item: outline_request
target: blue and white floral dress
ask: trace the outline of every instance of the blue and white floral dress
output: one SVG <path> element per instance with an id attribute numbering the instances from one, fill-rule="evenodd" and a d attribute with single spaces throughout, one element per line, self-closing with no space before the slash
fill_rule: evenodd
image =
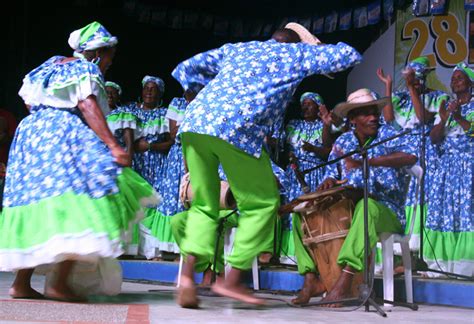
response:
<path id="1" fill-rule="evenodd" d="M 161 251 L 179 253 L 179 248 L 172 234 L 170 221 L 172 216 L 184 210 L 183 204 L 180 200 L 179 193 L 181 180 L 185 173 L 184 163 L 181 144 L 178 140 L 170 149 L 164 168 L 164 174 L 162 180 L 161 190 L 163 197 L 163 202 L 157 209 L 153 216 L 146 219 L 142 224 L 142 248 L 144 255 L 148 258 L 152 258 L 160 254 Z M 183 119 L 187 103 L 184 98 L 174 98 L 169 105 L 166 115 L 167 120 L 174 120 L 178 126 Z"/>
<path id="2" fill-rule="evenodd" d="M 418 165 L 420 162 L 420 157 L 421 137 L 422 127 L 416 115 L 414 105 L 408 90 L 404 90 L 392 93 L 392 102 L 394 110 L 395 121 L 389 124 L 398 132 L 412 129 L 412 134 L 403 136 L 408 153 L 415 154 L 418 158 Z M 438 156 L 429 138 L 429 132 L 434 124 L 429 124 L 425 126 L 425 161 L 426 165 L 425 180 L 425 201 L 426 207 L 424 211 L 425 216 L 429 205 L 432 181 L 432 176 L 437 167 L 438 160 Z M 426 110 L 433 113 L 437 113 L 443 100 L 447 102 L 449 98 L 447 94 L 441 91 L 435 90 L 427 93 L 421 98 L 424 102 Z M 409 224 L 414 213 L 416 186 L 416 179 L 410 180 L 405 206 L 407 221 Z M 415 217 L 415 225 L 410 242 L 410 248 L 417 251 L 419 247 L 419 210 Z"/>
<path id="3" fill-rule="evenodd" d="M 156 205 L 157 201 L 153 188 L 130 168 L 124 168 L 117 165 L 109 149 L 87 124 L 77 106 L 79 102 L 93 95 L 103 109 L 107 107 L 103 76 L 97 66 L 83 59 L 79 59 L 61 63 L 63 56 L 54 56 L 25 76 L 19 95 L 30 108 L 31 114 L 22 120 L 17 129 L 11 148 L 3 204 L 4 208 L 0 220 L 0 271 L 8 271 L 56 263 L 72 258 L 79 261 L 96 262 L 100 258 L 113 258 L 122 255 L 124 239 L 130 226 L 142 212 L 142 205 L 148 203 Z"/>
<path id="4" fill-rule="evenodd" d="M 131 111 L 138 116 L 138 123 L 137 130 L 139 138 L 144 138 L 149 144 L 163 142 L 166 136 L 169 132 L 169 122 L 166 116 L 167 109 L 163 107 L 159 107 L 152 109 L 145 109 L 139 104 L 133 104 L 129 107 Z M 133 159 L 133 168 L 140 174 L 159 192 L 162 188 L 162 181 L 165 175 L 165 171 L 167 156 L 167 152 L 150 151 L 146 151 L 141 153 L 135 152 Z M 145 217 L 140 224 L 139 254 L 146 256 L 148 258 L 152 258 L 158 254 L 158 250 L 150 252 L 150 248 L 149 239 L 155 240 L 151 234 L 151 228 L 156 211 L 154 208 L 145 210 Z"/>
<path id="5" fill-rule="evenodd" d="M 110 112 L 106 117 L 107 123 L 114 136 L 122 148 L 126 149 L 126 144 L 123 137 L 125 129 L 129 129 L 133 130 L 134 138 L 135 139 L 139 138 L 139 133 L 138 128 L 139 122 L 136 110 L 131 109 L 129 106 L 125 105 L 123 106 L 119 106 Z M 139 224 L 137 223 L 133 225 L 132 232 L 132 237 L 130 242 L 124 247 L 125 250 L 124 255 L 138 255 L 139 237 Z"/>
<path id="6" fill-rule="evenodd" d="M 323 125 L 322 121 L 318 120 L 312 122 L 299 119 L 289 121 L 285 129 L 286 144 L 289 151 L 295 155 L 298 161 L 298 166 L 301 171 L 312 168 L 326 161 L 319 158 L 315 153 L 306 151 L 302 149 L 304 142 L 311 144 L 318 147 L 322 147 L 322 137 Z M 294 264 L 295 257 L 294 246 L 294 240 L 292 230 L 292 215 L 287 215 L 282 220 L 283 229 L 282 234 L 281 251 L 282 255 L 280 261 L 287 264 Z M 286 170 L 286 174 L 288 181 L 289 187 L 287 191 L 287 198 L 289 202 L 303 194 L 301 186 L 297 180 L 293 169 L 289 165 Z M 318 186 L 323 179 L 325 172 L 325 168 L 320 168 L 305 175 L 305 180 L 311 192 L 315 191 Z"/>
<path id="7" fill-rule="evenodd" d="M 426 221 L 426 236 L 424 236 L 424 258 L 431 269 L 438 269 L 440 265 L 444 271 L 470 276 L 474 276 L 474 198 L 473 194 L 474 186 L 474 136 L 472 129 L 466 133 L 457 122 L 451 119 L 445 127 L 445 138 L 437 147 L 440 153 L 439 163 L 432 180 L 432 193 Z M 461 106 L 461 115 L 473 125 L 474 121 L 474 99 Z M 434 123 L 439 124 L 441 120 L 438 115 Z M 428 271 L 427 275 L 437 275 Z"/>
<path id="8" fill-rule="evenodd" d="M 121 146 L 121 147 L 126 148 L 126 145 L 123 138 L 124 130 L 129 129 L 133 130 L 134 134 L 134 140 L 140 137 L 138 128 L 139 122 L 138 115 L 136 110 L 129 106 L 125 105 L 126 106 L 120 106 L 111 111 L 106 117 L 107 123 L 110 129 Z"/>

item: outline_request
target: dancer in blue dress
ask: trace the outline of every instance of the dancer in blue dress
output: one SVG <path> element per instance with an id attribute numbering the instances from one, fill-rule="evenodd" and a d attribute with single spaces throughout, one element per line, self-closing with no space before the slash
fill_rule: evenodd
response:
<path id="1" fill-rule="evenodd" d="M 169 121 L 169 126 L 171 138 L 174 143 L 168 154 L 164 169 L 164 173 L 162 181 L 161 192 L 163 196 L 163 202 L 157 209 L 154 214 L 147 219 L 147 222 L 152 222 L 141 232 L 146 232 L 146 235 L 142 234 L 142 242 L 144 255 L 149 259 L 154 257 L 161 256 L 165 253 L 179 253 L 179 248 L 173 236 L 170 220 L 172 216 L 184 210 L 183 204 L 180 200 L 179 193 L 181 181 L 186 172 L 183 157 L 181 145 L 180 141 L 175 141 L 177 132 L 180 124 L 184 117 L 186 107 L 195 97 L 203 86 L 195 86 L 185 92 L 182 98 L 174 98 L 170 104 L 167 111 L 166 117 Z"/>
<path id="2" fill-rule="evenodd" d="M 462 63 L 456 66 L 451 78 L 451 88 L 455 96 L 453 100 L 441 106 L 430 135 L 432 142 L 437 145 L 440 152 L 440 160 L 433 178 L 432 187 L 433 193 L 426 220 L 426 235 L 424 241 L 424 257 L 430 269 L 436 269 L 440 266 L 445 271 L 470 276 L 474 276 L 474 202 L 473 198 L 474 178 L 474 102 L 471 91 L 474 78 L 474 73 L 466 64 Z M 435 275 L 429 271 L 427 275 Z"/>
<path id="3" fill-rule="evenodd" d="M 20 123 L 10 150 L 9 168 L 7 172 L 3 213 L 0 218 L 0 271 L 19 270 L 10 291 L 12 298 L 41 298 L 41 294 L 31 288 L 30 282 L 34 269 L 41 265 L 53 265 L 57 274 L 56 280 L 45 288 L 45 295 L 50 298 L 68 301 L 82 300 L 69 286 L 68 279 L 77 261 L 97 262 L 102 258 L 114 258 L 121 255 L 124 235 L 141 211 L 141 203 L 155 202 L 153 188 L 129 168 L 129 156 L 119 145 L 108 128 L 102 110 L 108 110 L 103 77 L 115 55 L 117 40 L 99 22 L 94 22 L 70 34 L 69 44 L 74 50 L 74 57 L 54 56 L 26 75 L 19 93 L 31 113 Z"/>
<path id="4" fill-rule="evenodd" d="M 324 162 L 327 158 L 331 149 L 331 143 L 323 142 L 323 130 L 325 127 L 327 134 L 329 131 L 329 125 L 324 124 L 320 117 L 320 107 L 324 106 L 324 102 L 322 98 L 319 94 L 311 92 L 306 92 L 300 98 L 303 119 L 298 119 L 290 120 L 285 129 L 285 133 L 287 150 L 290 155 L 290 163 L 286 169 L 286 173 L 289 185 L 286 198 L 291 201 L 303 194 L 302 187 L 296 177 L 294 168 L 296 164 L 300 170 L 305 170 L 316 166 Z M 282 252 L 281 263 L 295 264 L 296 255 L 293 228 L 293 219 L 292 215 L 283 216 L 282 223 L 283 228 L 281 248 Z M 320 168 L 309 173 L 304 176 L 305 181 L 308 186 L 310 192 L 315 191 L 317 187 L 321 182 L 325 172 L 325 168 Z"/>
<path id="5" fill-rule="evenodd" d="M 425 205 L 424 212 L 425 216 L 429 206 L 432 180 L 432 176 L 437 167 L 438 158 L 436 152 L 427 135 L 430 130 L 433 126 L 434 116 L 438 111 L 442 102 L 448 100 L 448 95 L 442 91 L 430 89 L 423 86 L 429 72 L 431 71 L 429 67 L 430 63 L 427 57 L 419 57 L 408 63 L 404 76 L 406 81 L 406 89 L 399 91 L 392 92 L 392 78 L 388 74 L 386 77 L 380 68 L 377 72 L 378 77 L 385 85 L 385 95 L 391 98 L 391 103 L 384 108 L 383 115 L 385 122 L 399 132 L 407 130 L 412 130 L 411 134 L 403 137 L 407 140 L 407 146 L 411 154 L 418 156 L 418 163 L 420 163 L 420 155 L 422 123 L 425 124 L 425 161 L 426 166 L 425 179 Z M 416 196 L 416 179 L 412 178 L 410 182 L 405 206 L 407 221 L 409 224 L 414 214 L 416 218 L 410 245 L 411 250 L 418 250 L 419 246 L 419 210 L 415 213 L 414 208 Z"/>

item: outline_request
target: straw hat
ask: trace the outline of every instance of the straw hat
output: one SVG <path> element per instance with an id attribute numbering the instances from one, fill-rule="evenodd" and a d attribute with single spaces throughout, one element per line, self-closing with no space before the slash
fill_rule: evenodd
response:
<path id="1" fill-rule="evenodd" d="M 303 43 L 306 43 L 312 45 L 318 45 L 322 43 L 317 37 L 312 34 L 303 26 L 297 23 L 291 22 L 290 21 L 284 28 L 293 30 L 293 31 L 297 33 Z"/>
<path id="2" fill-rule="evenodd" d="M 349 112 L 354 109 L 359 108 L 372 106 L 376 106 L 380 110 L 390 102 L 389 97 L 385 97 L 378 99 L 375 93 L 369 89 L 363 88 L 351 93 L 347 98 L 347 101 L 336 105 L 334 109 L 334 113 L 340 117 L 346 117 Z"/>

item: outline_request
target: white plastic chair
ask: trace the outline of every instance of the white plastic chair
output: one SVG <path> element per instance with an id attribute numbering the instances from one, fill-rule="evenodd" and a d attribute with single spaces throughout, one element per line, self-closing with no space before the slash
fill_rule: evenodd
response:
<path id="1" fill-rule="evenodd" d="M 406 297 L 407 303 L 413 303 L 412 269 L 409 243 L 413 230 L 416 217 L 413 214 L 409 226 L 409 230 L 405 235 L 393 233 L 382 233 L 378 236 L 382 246 L 383 278 L 383 286 L 384 300 L 390 301 L 394 301 L 394 277 L 393 268 L 394 246 L 395 243 L 399 243 L 401 247 L 402 257 L 404 268 Z M 423 170 L 419 165 L 415 165 L 406 170 L 408 174 L 416 178 L 416 196 L 414 209 L 416 213 L 421 179 L 423 174 Z"/>
<path id="2" fill-rule="evenodd" d="M 227 275 L 232 267 L 227 262 L 227 256 L 232 252 L 233 244 L 235 233 L 236 228 L 234 227 L 225 232 L 224 237 L 224 251 L 225 271 L 225 275 Z M 258 291 L 260 288 L 259 281 L 259 277 L 258 256 L 253 261 L 252 267 L 253 289 Z M 178 272 L 177 287 L 181 286 L 180 285 L 180 279 L 184 260 L 181 255 L 180 260 Z"/>

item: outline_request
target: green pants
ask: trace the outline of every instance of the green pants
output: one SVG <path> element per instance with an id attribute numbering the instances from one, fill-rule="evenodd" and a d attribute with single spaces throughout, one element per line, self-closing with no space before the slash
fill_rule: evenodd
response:
<path id="1" fill-rule="evenodd" d="M 242 270 L 251 269 L 253 259 L 262 252 L 266 252 L 272 245 L 274 237 L 274 226 L 280 201 L 280 197 L 268 155 L 264 150 L 258 159 L 240 150 L 234 146 L 216 137 L 192 133 L 183 133 L 181 137 L 183 152 L 189 171 L 194 197 L 188 213 L 189 217 L 186 223 L 185 234 L 181 244 L 181 251 L 185 256 L 190 254 L 208 261 L 213 254 L 216 237 L 216 228 L 218 223 L 219 213 L 220 180 L 217 167 L 221 164 L 232 192 L 236 200 L 239 213 L 238 224 L 234 242 L 232 254 L 227 258 L 232 267 Z"/>
<path id="2" fill-rule="evenodd" d="M 292 213 L 292 227 L 294 243 L 295 253 L 297 264 L 299 274 L 303 275 L 309 272 L 317 272 L 316 264 L 307 248 L 303 243 L 303 235 L 301 225 L 301 215 L 298 213 Z"/>
<path id="3" fill-rule="evenodd" d="M 213 268 L 219 273 L 223 273 L 225 268 L 224 257 L 224 237 L 225 233 L 233 227 L 237 227 L 237 214 L 235 213 L 228 217 L 224 225 L 224 228 L 219 241 L 219 245 L 217 251 L 216 265 Z M 180 245 L 185 234 L 185 230 L 188 217 L 188 212 L 187 210 L 180 213 L 174 215 L 171 219 L 171 225 L 172 233 L 178 245 Z M 197 273 L 203 272 L 209 268 L 214 262 L 214 253 L 209 260 L 202 258 L 200 258 L 196 263 L 194 268 Z M 219 213 L 219 219 L 228 215 L 233 211 L 230 210 L 221 210 Z"/>
<path id="4" fill-rule="evenodd" d="M 350 229 L 348 234 L 344 241 L 338 256 L 338 264 L 344 266 L 348 265 L 358 271 L 362 271 L 364 267 L 363 261 L 364 255 L 364 202 L 361 200 L 356 204 Z M 390 209 L 375 200 L 368 198 L 368 220 L 369 242 L 370 246 L 369 249 L 370 253 L 378 240 L 378 233 L 386 232 L 397 233 L 402 233 L 403 229 L 395 213 Z M 302 240 L 301 217 L 299 214 L 293 216 L 293 227 L 295 243 L 295 252 L 298 264 L 298 270 L 300 274 L 304 274 L 308 272 L 317 272 L 316 268 L 317 266 L 314 262 L 310 254 L 304 245 Z"/>

